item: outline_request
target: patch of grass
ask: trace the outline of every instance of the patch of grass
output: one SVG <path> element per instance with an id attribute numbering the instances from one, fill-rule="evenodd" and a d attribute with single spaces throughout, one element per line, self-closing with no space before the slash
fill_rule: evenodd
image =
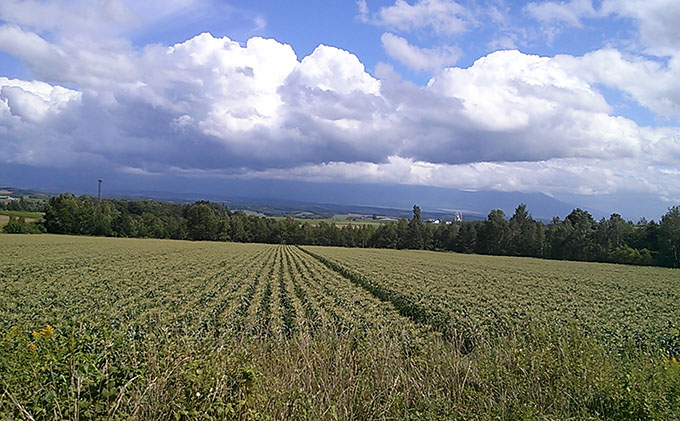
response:
<path id="1" fill-rule="evenodd" d="M 337 215 L 332 218 L 294 218 L 295 221 L 301 223 L 305 223 L 316 226 L 322 222 L 340 227 L 348 225 L 352 225 L 356 226 L 361 225 L 374 225 L 376 226 L 385 223 L 384 221 L 369 219 L 359 219 L 353 220 L 349 218 L 345 215 Z M 274 217 L 274 219 L 281 220 L 287 217 Z"/>
<path id="2" fill-rule="evenodd" d="M 44 217 L 44 213 L 42 212 L 17 211 L 6 210 L 0 210 L 0 215 L 29 218 L 33 219 L 38 220 L 42 219 Z"/>
<path id="3" fill-rule="evenodd" d="M 556 329 L 549 326 L 534 326 L 529 332 L 500 338 L 464 355 L 453 342 L 436 340 L 407 345 L 401 337 L 367 332 L 322 332 L 314 336 L 302 334 L 284 342 L 236 336 L 216 341 L 212 338 L 190 338 L 159 332 L 130 341 L 129 331 L 95 330 L 92 326 L 68 324 L 62 327 L 11 328 L 0 339 L 0 369 L 3 373 L 0 413 L 22 417 L 72 419 L 79 418 L 138 419 L 571 419 L 671 420 L 680 418 L 680 364 L 674 360 L 633 348 L 623 354 L 613 353 L 575 327 Z"/>

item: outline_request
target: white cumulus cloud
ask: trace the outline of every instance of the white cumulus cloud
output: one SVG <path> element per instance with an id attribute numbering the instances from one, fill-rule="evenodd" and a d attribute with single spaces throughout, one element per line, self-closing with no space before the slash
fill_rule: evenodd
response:
<path id="1" fill-rule="evenodd" d="M 624 19 L 632 19 L 638 26 L 639 40 L 649 53 L 659 56 L 678 56 L 680 52 L 680 28 L 677 24 L 680 20 L 680 3 L 673 0 L 649 0 L 642 2 L 631 0 L 605 0 L 602 4 L 602 12 L 612 14 Z"/>
<path id="2" fill-rule="evenodd" d="M 680 28 L 677 23 L 680 19 L 680 3 L 674 0 L 648 0 L 643 2 L 635 0 L 603 0 L 598 9 L 594 6 L 592 0 L 573 0 L 569 1 L 559 1 L 529 2 L 524 9 L 533 17 L 549 27 L 553 25 L 563 25 L 573 27 L 581 27 L 583 18 L 604 18 L 612 16 L 622 19 L 631 19 L 635 24 L 638 31 L 638 37 L 636 41 L 644 47 L 647 53 L 658 56 L 677 56 L 680 51 Z"/>
<path id="3" fill-rule="evenodd" d="M 599 14 L 594 8 L 592 4 L 592 0 L 572 0 L 568 2 L 557 2 L 549 1 L 540 3 L 532 2 L 528 3 L 525 7 L 528 13 L 540 21 L 547 24 L 556 23 L 563 23 L 571 26 L 578 27 L 582 26 L 581 20 L 585 17 L 595 17 Z"/>
<path id="4" fill-rule="evenodd" d="M 0 109 L 4 108 L 5 115 L 17 117 L 23 121 L 36 123 L 42 120 L 49 115 L 55 115 L 65 110 L 70 102 L 78 102 L 81 97 L 81 93 L 59 86 L 54 86 L 38 81 L 25 81 L 0 77 Z"/>
<path id="5" fill-rule="evenodd" d="M 441 35 L 454 35 L 469 30 L 472 17 L 468 10 L 457 2 L 450 0 L 417 0 L 413 5 L 403 0 L 396 0 L 394 5 L 381 8 L 377 13 L 376 23 L 391 28 L 403 31 L 410 31 L 427 28 Z"/>
<path id="6" fill-rule="evenodd" d="M 393 34 L 388 31 L 382 35 L 381 40 L 383 47 L 389 56 L 398 61 L 407 67 L 412 70 L 419 71 L 428 70 L 434 73 L 444 67 L 453 65 L 457 62 L 461 55 L 460 48 L 453 46 L 448 46 L 433 48 L 420 48 L 409 43 L 406 39 Z"/>
<path id="7" fill-rule="evenodd" d="M 672 60 L 668 65 L 660 61 L 626 54 L 614 49 L 602 49 L 588 53 L 581 57 L 563 55 L 555 57 L 562 67 L 572 73 L 591 83 L 599 83 L 623 92 L 643 106 L 651 110 L 659 116 L 680 119 L 680 86 L 677 82 L 680 77 L 680 61 Z"/>

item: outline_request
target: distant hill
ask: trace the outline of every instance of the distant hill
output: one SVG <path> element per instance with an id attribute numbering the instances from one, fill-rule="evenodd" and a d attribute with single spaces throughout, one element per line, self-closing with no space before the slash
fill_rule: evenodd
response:
<path id="1" fill-rule="evenodd" d="M 41 199 L 45 199 L 49 197 L 49 195 L 43 192 L 28 189 L 24 189 L 13 187 L 0 187 L 0 195 L 6 195 L 11 196 L 17 198 L 27 197 Z"/>
<path id="2" fill-rule="evenodd" d="M 384 215 L 396 217 L 410 217 L 413 204 L 419 205 L 423 211 L 423 218 L 450 219 L 458 211 L 462 211 L 464 219 L 484 219 L 491 209 L 502 209 L 509 218 L 518 205 L 524 203 L 536 219 L 550 220 L 553 216 L 566 217 L 576 206 L 539 193 L 529 193 L 482 191 L 477 192 L 424 186 L 304 182 L 283 180 L 224 180 L 211 191 L 188 192 L 184 191 L 122 190 L 117 186 L 104 185 L 104 197 L 138 200 L 145 199 L 188 203 L 198 200 L 208 200 L 227 203 L 232 209 L 243 209 L 271 216 L 289 215 L 301 212 L 310 212 L 321 217 L 337 214 L 355 213 Z M 16 195 L 47 196 L 44 192 L 6 187 Z M 70 190 L 76 194 L 84 193 L 77 190 Z M 593 212 L 595 217 L 600 217 L 599 212 Z M 94 193 L 86 190 L 87 195 Z"/>
<path id="3" fill-rule="evenodd" d="M 461 209 L 465 214 L 485 217 L 491 209 L 501 208 L 509 217 L 517 205 L 524 203 L 535 218 L 550 220 L 555 216 L 563 218 L 577 207 L 588 210 L 595 218 L 608 217 L 612 212 L 620 213 L 624 218 L 636 221 L 641 217 L 658 220 L 673 203 L 666 203 L 654 195 L 589 195 L 561 193 L 557 198 L 539 193 L 529 193 L 486 191 L 475 192 L 435 187 L 389 184 L 335 183 L 326 182 L 255 179 L 251 180 L 220 178 L 183 177 L 159 175 L 140 176 L 96 168 L 64 169 L 46 169 L 14 164 L 2 164 L 0 168 L 0 185 L 13 186 L 49 193 L 72 192 L 76 194 L 97 195 L 97 179 L 103 179 L 103 197 L 115 195 L 134 197 L 145 197 L 171 201 L 175 200 L 188 201 L 202 199 L 218 201 L 238 201 L 264 204 L 276 201 L 288 201 L 321 204 L 379 207 L 408 210 L 416 203 L 425 211 L 438 211 L 446 213 Z"/>
<path id="4" fill-rule="evenodd" d="M 276 180 L 226 180 L 218 191 L 200 195 L 215 200 L 267 203 L 273 201 L 302 202 L 309 203 L 401 209 L 409 211 L 415 203 L 425 211 L 450 214 L 459 210 L 469 217 L 485 218 L 491 209 L 502 209 L 509 218 L 519 204 L 525 203 L 535 218 L 550 219 L 554 216 L 565 217 L 577 206 L 557 200 L 544 194 L 488 191 L 475 192 L 435 187 L 404 185 L 357 184 L 341 183 L 322 183 Z"/>
<path id="5" fill-rule="evenodd" d="M 565 217 L 577 206 L 557 200 L 544 194 L 534 193 L 483 191 L 476 192 L 425 186 L 334 183 L 321 183 L 278 180 L 226 180 L 214 192 L 192 193 L 185 193 L 162 191 L 152 191 L 136 192 L 141 196 L 158 199 L 162 198 L 189 201 L 203 199 L 217 201 L 223 201 L 257 211 L 252 205 L 291 208 L 302 210 L 313 211 L 312 207 L 322 207 L 321 211 L 331 211 L 335 213 L 357 212 L 370 213 L 382 213 L 386 209 L 406 211 L 409 216 L 414 203 L 418 205 L 425 211 L 433 215 L 424 217 L 446 217 L 461 211 L 466 219 L 482 219 L 493 209 L 502 209 L 509 218 L 519 204 L 525 203 L 535 218 L 549 220 L 556 216 Z M 600 216 L 598 212 L 594 212 L 596 217 Z"/>
<path id="6" fill-rule="evenodd" d="M 111 194 L 106 197 L 127 200 L 155 200 L 176 203 L 192 203 L 198 200 L 207 200 L 225 203 L 231 210 L 243 210 L 249 213 L 270 217 L 294 216 L 300 218 L 302 213 L 305 219 L 330 218 L 336 215 L 346 215 L 351 214 L 384 216 L 396 218 L 410 218 L 412 214 L 412 207 L 407 209 L 375 206 L 347 205 L 330 203 L 317 203 L 291 200 L 275 199 L 253 199 L 245 198 L 227 199 L 223 196 L 211 194 L 158 192 L 145 192 L 136 194 Z M 421 215 L 425 219 L 438 219 L 451 220 L 455 214 L 455 211 L 445 210 L 424 210 Z M 476 213 L 463 213 L 464 220 L 473 220 L 482 219 L 486 217 Z"/>

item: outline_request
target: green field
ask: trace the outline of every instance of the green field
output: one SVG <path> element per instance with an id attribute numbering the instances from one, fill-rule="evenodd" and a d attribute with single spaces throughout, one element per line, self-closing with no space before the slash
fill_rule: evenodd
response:
<path id="1" fill-rule="evenodd" d="M 680 272 L 669 269 L 424 252 L 177 241 L 33 235 L 0 235 L 0 415 L 9 419 L 306 419 L 680 419 Z"/>
<path id="2" fill-rule="evenodd" d="M 14 211 L 0 210 L 0 225 L 4 225 L 8 221 L 10 216 L 15 217 L 23 217 L 29 220 L 39 220 L 44 217 L 44 213 L 40 212 L 18 211 Z"/>
<path id="3" fill-rule="evenodd" d="M 466 340 L 473 341 L 520 328 L 529 323 L 579 324 L 583 329 L 614 346 L 634 341 L 647 344 L 654 341 L 673 344 L 672 352 L 680 352 L 678 332 L 680 328 L 680 274 L 678 270 L 578 262 L 550 261 L 528 258 L 498 257 L 417 251 L 307 247 L 310 251 L 325 257 L 367 280 L 375 290 L 383 293 L 397 305 L 402 302 L 426 323 L 438 324 L 438 328 L 463 335 Z"/>
<path id="4" fill-rule="evenodd" d="M 332 218 L 303 218 L 295 217 L 294 220 L 300 223 L 307 223 L 313 225 L 317 225 L 323 222 L 328 224 L 335 225 L 340 227 L 348 225 L 374 225 L 376 226 L 385 223 L 384 221 L 369 219 L 358 219 L 354 220 L 346 215 L 336 215 Z M 279 220 L 287 218 L 285 217 L 273 217 Z"/>

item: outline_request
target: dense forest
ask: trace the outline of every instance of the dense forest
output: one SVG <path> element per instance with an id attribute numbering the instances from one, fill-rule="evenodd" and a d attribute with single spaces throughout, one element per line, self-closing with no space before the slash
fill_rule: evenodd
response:
<path id="1" fill-rule="evenodd" d="M 247 242 L 408 249 L 445 250 L 463 253 L 538 257 L 542 258 L 680 267 L 680 206 L 672 207 L 658 222 L 642 220 L 636 223 L 624 220 L 618 213 L 596 221 L 589 212 L 577 208 L 563 219 L 556 217 L 548 224 L 533 219 L 525 205 L 519 205 L 509 220 L 502 210 L 492 210 L 484 221 L 432 223 L 422 220 L 419 206 L 414 206 L 412 218 L 376 225 L 348 225 L 341 228 L 326 222 L 300 222 L 292 218 L 280 219 L 268 218 L 230 210 L 222 204 L 201 201 L 188 205 L 152 201 L 98 200 L 92 197 L 63 194 L 49 200 L 45 206 L 45 220 L 37 224 L 14 219 L 4 229 L 8 232 L 46 232 L 60 234 Z"/>

